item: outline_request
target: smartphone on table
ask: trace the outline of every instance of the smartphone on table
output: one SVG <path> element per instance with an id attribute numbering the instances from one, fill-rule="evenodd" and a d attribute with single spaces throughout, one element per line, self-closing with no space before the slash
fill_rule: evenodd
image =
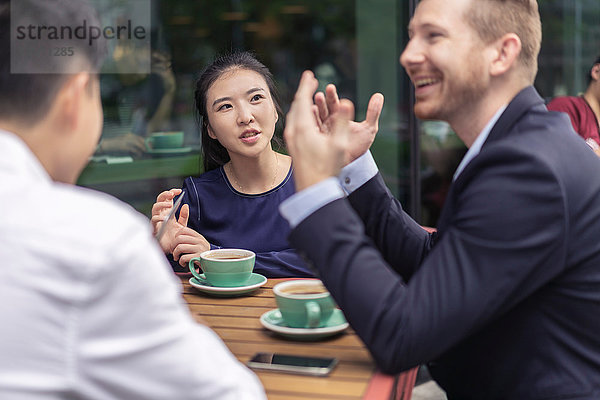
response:
<path id="1" fill-rule="evenodd" d="M 256 354 L 246 363 L 250 368 L 264 370 L 292 373 L 317 376 L 325 376 L 329 374 L 337 364 L 338 360 L 335 358 L 313 357 L 273 353 L 261 352 Z"/>

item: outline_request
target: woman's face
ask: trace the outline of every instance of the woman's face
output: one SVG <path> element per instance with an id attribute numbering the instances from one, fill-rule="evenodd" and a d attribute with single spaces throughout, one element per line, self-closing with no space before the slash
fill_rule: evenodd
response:
<path id="1" fill-rule="evenodd" d="M 206 96 L 206 104 L 208 119 L 208 132 L 210 137 L 219 141 L 227 150 L 231 156 L 237 154 L 247 157 L 256 157 L 266 150 L 271 150 L 270 141 L 273 136 L 278 116 L 267 84 L 262 75 L 254 71 L 245 69 L 234 69 L 223 74 L 210 86 Z"/>

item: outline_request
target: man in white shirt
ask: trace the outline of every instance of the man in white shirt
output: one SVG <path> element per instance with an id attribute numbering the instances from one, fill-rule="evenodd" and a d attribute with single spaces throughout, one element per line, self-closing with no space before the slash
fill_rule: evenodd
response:
<path id="1" fill-rule="evenodd" d="M 11 74 L 10 27 L 47 25 L 48 20 L 67 26 L 76 25 L 99 26 L 94 10 L 85 2 L 78 0 L 18 0 L 28 15 L 10 19 L 9 8 L 4 0 L 0 5 L 0 206 L 4 210 L 0 225 L 0 398 L 13 400 L 28 399 L 265 399 L 265 394 L 257 377 L 234 358 L 220 339 L 208 328 L 195 323 L 180 295 L 180 286 L 152 235 L 150 224 L 145 218 L 114 198 L 72 185 L 97 145 L 103 118 L 96 72 L 101 62 L 100 44 L 75 39 L 69 42 L 75 56 L 60 58 L 46 57 L 44 66 L 58 74 Z M 26 70 L 27 62 L 40 63 L 32 58 L 17 67 Z"/>

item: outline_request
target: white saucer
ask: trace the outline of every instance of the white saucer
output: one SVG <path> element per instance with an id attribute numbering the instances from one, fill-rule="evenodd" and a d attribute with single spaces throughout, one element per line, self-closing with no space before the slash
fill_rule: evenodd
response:
<path id="1" fill-rule="evenodd" d="M 267 282 L 267 278 L 260 274 L 256 273 L 252 273 L 247 285 L 235 287 L 218 287 L 210 285 L 209 283 L 200 281 L 193 276 L 189 280 L 190 285 L 202 292 L 216 296 L 237 296 L 251 292 L 259 288 Z"/>
<path id="2" fill-rule="evenodd" d="M 298 340 L 316 340 L 335 335 L 347 329 L 349 325 L 340 309 L 335 309 L 326 327 L 317 328 L 293 328 L 286 325 L 278 308 L 269 311 L 261 315 L 260 320 L 261 324 L 267 329 L 286 337 Z"/>
<path id="3" fill-rule="evenodd" d="M 180 147 L 176 148 L 170 148 L 152 149 L 148 149 L 147 152 L 148 154 L 157 155 L 163 155 L 180 154 L 184 154 L 192 151 L 193 147 Z"/>

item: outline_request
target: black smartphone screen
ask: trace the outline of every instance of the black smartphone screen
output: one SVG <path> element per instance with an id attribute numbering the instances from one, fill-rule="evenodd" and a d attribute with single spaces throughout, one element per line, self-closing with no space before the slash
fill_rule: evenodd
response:
<path id="1" fill-rule="evenodd" d="M 282 354 L 266 353 L 262 352 L 254 355 L 247 363 L 248 366 L 255 369 L 284 372 L 317 376 L 327 376 L 337 364 L 337 359 L 333 358 L 313 357 L 299 356 Z"/>
<path id="2" fill-rule="evenodd" d="M 318 368 L 327 368 L 332 366 L 335 362 L 335 358 L 331 358 L 309 357 L 280 354 L 266 353 L 258 353 L 249 361 L 257 363 L 281 365 L 301 367 Z"/>

